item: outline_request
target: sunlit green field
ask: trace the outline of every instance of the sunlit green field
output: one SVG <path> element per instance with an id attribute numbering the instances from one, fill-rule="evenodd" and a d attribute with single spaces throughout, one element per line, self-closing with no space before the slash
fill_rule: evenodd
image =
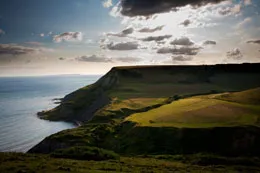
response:
<path id="1" fill-rule="evenodd" d="M 247 91 L 234 93 L 215 94 L 203 96 L 197 96 L 189 98 L 179 100 L 155 109 L 150 110 L 146 112 L 134 114 L 126 118 L 125 121 L 130 121 L 138 123 L 138 125 L 143 126 L 152 126 L 156 127 L 160 126 L 181 127 L 209 127 L 224 126 L 247 125 L 257 125 L 260 114 L 260 107 L 257 101 L 258 96 L 260 92 L 259 88 Z"/>

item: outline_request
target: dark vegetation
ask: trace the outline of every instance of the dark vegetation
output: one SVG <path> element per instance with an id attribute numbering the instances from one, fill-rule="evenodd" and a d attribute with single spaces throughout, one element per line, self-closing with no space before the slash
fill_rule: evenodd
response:
<path id="1" fill-rule="evenodd" d="M 245 172 L 256 173 L 260 171 L 259 166 L 259 159 L 250 157 L 242 158 L 230 158 L 201 154 L 184 156 L 180 155 L 176 156 L 163 155 L 149 156 L 123 157 L 118 160 L 92 161 L 55 158 L 48 156 L 50 155 L 34 154 L 10 153 L 0 153 L 0 173 L 30 173 L 34 172 L 41 173 L 52 172 L 50 173 L 71 172 L 80 172 L 78 173 L 93 172 L 103 173 L 112 172 L 145 172 L 156 173 L 169 172 L 188 173 L 186 172 L 199 173 L 203 172 L 210 173 L 230 173 Z"/>
<path id="2" fill-rule="evenodd" d="M 56 150 L 52 153 L 51 154 L 52 157 L 59 158 L 66 158 L 80 160 L 92 160 L 97 161 L 114 159 L 115 160 L 119 159 L 119 155 L 115 153 L 112 151 L 107 150 L 98 148 L 96 147 L 81 146 L 77 146 L 75 147 L 71 147 L 69 148 Z"/>

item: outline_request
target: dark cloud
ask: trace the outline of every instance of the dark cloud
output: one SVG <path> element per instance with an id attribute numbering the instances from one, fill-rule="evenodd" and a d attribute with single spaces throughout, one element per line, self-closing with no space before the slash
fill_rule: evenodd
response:
<path id="1" fill-rule="evenodd" d="M 143 60 L 141 58 L 133 57 L 121 57 L 119 58 L 114 58 L 115 60 L 119 62 L 132 63 L 139 62 Z"/>
<path id="2" fill-rule="evenodd" d="M 228 51 L 226 55 L 228 59 L 233 59 L 238 60 L 242 58 L 243 56 L 243 55 L 239 48 L 236 48 L 230 51 Z"/>
<path id="3" fill-rule="evenodd" d="M 105 49 L 114 50 L 133 50 L 138 49 L 139 45 L 137 42 L 126 42 L 116 43 L 112 42 L 108 44 L 105 44 L 101 45 L 101 48 Z"/>
<path id="4" fill-rule="evenodd" d="M 170 44 L 175 45 L 190 46 L 195 44 L 188 38 L 186 37 L 181 37 L 181 38 L 173 40 Z"/>
<path id="5" fill-rule="evenodd" d="M 126 35 L 131 34 L 133 33 L 134 29 L 132 28 L 128 28 L 122 31 L 122 33 Z"/>
<path id="6" fill-rule="evenodd" d="M 193 58 L 194 57 L 188 56 L 179 55 L 177 56 L 172 56 L 172 61 L 191 61 Z"/>
<path id="7" fill-rule="evenodd" d="M 110 36 L 123 37 L 127 37 L 126 36 L 133 33 L 134 31 L 134 29 L 132 28 L 128 28 L 124 30 L 119 33 L 108 33 L 105 35 Z"/>
<path id="8" fill-rule="evenodd" d="M 247 43 L 260 44 L 260 39 L 258 40 L 251 40 L 247 41 Z"/>
<path id="9" fill-rule="evenodd" d="M 205 40 L 203 44 L 206 45 L 216 45 L 216 41 L 207 40 L 206 42 Z"/>
<path id="10" fill-rule="evenodd" d="M 191 6 L 197 7 L 205 5 L 211 3 L 218 3 L 226 0 L 121 0 L 121 8 L 122 6 L 121 14 L 127 16 L 133 17 L 134 16 L 145 16 L 154 15 L 152 14 L 167 12 L 172 10 L 176 10 L 176 8 L 181 7 L 188 5 L 193 5 Z"/>
<path id="11" fill-rule="evenodd" d="M 176 55 L 197 55 L 199 51 L 202 48 L 198 47 L 183 47 L 175 48 L 177 47 L 172 48 L 166 47 L 164 47 L 157 50 L 158 55 L 159 54 L 168 54 L 170 53 Z"/>
<path id="12" fill-rule="evenodd" d="M 90 56 L 81 56 L 74 59 L 78 61 L 89 62 L 104 63 L 108 62 L 112 62 L 111 59 L 107 58 L 103 56 L 92 55 Z"/>
<path id="13" fill-rule="evenodd" d="M 173 36 L 171 35 L 164 35 L 162 36 L 150 36 L 142 39 L 140 40 L 148 42 L 153 41 L 157 41 L 155 42 L 164 41 L 162 40 L 170 38 Z"/>
<path id="14" fill-rule="evenodd" d="M 154 28 L 150 28 L 146 27 L 139 30 L 139 32 L 144 33 L 152 33 L 153 32 L 162 30 L 164 26 L 162 25 L 163 26 L 159 26 Z"/>
<path id="15" fill-rule="evenodd" d="M 187 19 L 181 23 L 180 24 L 186 27 L 190 25 L 192 22 L 188 19 Z"/>
<path id="16" fill-rule="evenodd" d="M 83 37 L 82 33 L 80 32 L 67 32 L 57 35 L 53 36 L 53 41 L 58 43 L 64 41 L 81 41 Z"/>
<path id="17" fill-rule="evenodd" d="M 10 55 L 23 55 L 28 54 L 35 53 L 41 50 L 39 49 L 29 47 L 21 46 L 13 44 L 0 44 L 0 56 L 1 54 Z"/>

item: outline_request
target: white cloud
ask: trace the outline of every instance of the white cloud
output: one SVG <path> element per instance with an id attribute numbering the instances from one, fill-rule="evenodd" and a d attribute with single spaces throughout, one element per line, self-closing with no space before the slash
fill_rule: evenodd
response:
<path id="1" fill-rule="evenodd" d="M 249 23 L 252 22 L 252 18 L 250 17 L 245 18 L 243 21 L 242 21 L 236 25 L 237 30 L 238 29 L 241 29 Z"/>
<path id="2" fill-rule="evenodd" d="M 46 35 L 43 33 L 41 33 L 40 36 L 43 37 Z"/>
<path id="3" fill-rule="evenodd" d="M 83 38 L 83 34 L 80 32 L 67 32 L 57 35 L 53 36 L 53 41 L 59 43 L 63 41 L 81 41 Z"/>
<path id="4" fill-rule="evenodd" d="M 1 29 L 0 30 L 0 35 L 4 35 L 5 33 L 5 31 Z"/>
<path id="5" fill-rule="evenodd" d="M 235 15 L 236 15 L 240 13 L 241 12 L 241 8 L 242 8 L 241 4 L 237 4 L 232 7 L 223 7 L 219 9 L 218 13 L 222 15 L 232 15 L 230 14 Z"/>
<path id="6" fill-rule="evenodd" d="M 109 8 L 109 7 L 113 6 L 112 0 L 104 0 L 102 3 L 105 8 Z"/>
<path id="7" fill-rule="evenodd" d="M 109 14 L 111 14 L 109 15 L 113 17 L 117 17 L 121 16 L 121 13 L 120 12 L 122 7 L 120 6 L 120 2 L 118 2 L 111 10 Z"/>
<path id="8" fill-rule="evenodd" d="M 252 3 L 252 1 L 250 0 L 244 0 L 244 5 L 251 5 Z"/>

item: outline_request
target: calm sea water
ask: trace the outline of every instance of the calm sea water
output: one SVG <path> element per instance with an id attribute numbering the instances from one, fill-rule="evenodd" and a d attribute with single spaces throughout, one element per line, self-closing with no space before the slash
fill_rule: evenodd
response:
<path id="1" fill-rule="evenodd" d="M 73 124 L 62 122 L 52 122 L 39 119 L 36 114 L 39 111 L 48 109 L 56 106 L 52 100 L 55 98 L 62 98 L 67 94 L 79 88 L 94 82 L 102 76 L 69 75 L 64 75 L 62 76 L 27 77 L 4 77 L 0 78 L 0 151 L 10 151 L 25 152 L 48 136 L 59 131 L 75 127 Z"/>

